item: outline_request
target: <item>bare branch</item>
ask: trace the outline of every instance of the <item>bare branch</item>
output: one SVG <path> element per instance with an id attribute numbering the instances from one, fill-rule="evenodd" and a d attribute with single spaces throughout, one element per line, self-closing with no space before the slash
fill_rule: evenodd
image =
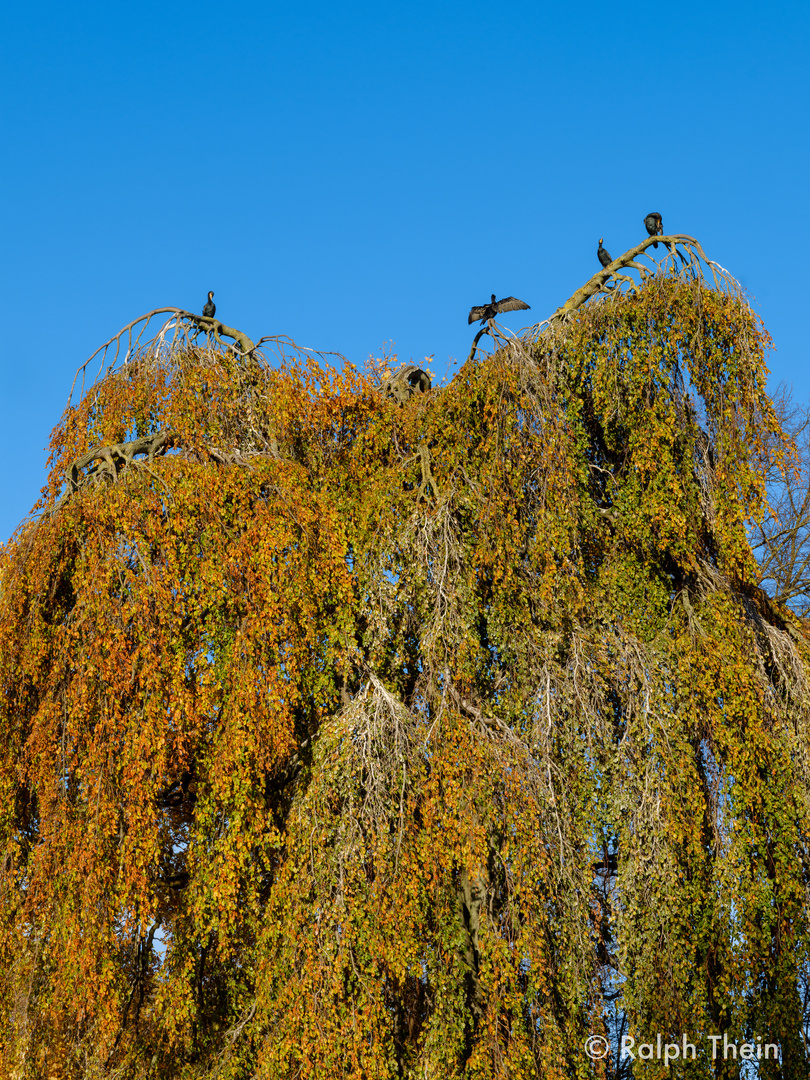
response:
<path id="1" fill-rule="evenodd" d="M 724 286 L 739 294 L 742 290 L 736 280 L 718 264 L 709 260 L 699 242 L 693 237 L 683 234 L 649 237 L 614 260 L 606 267 L 597 272 L 582 286 L 549 318 L 531 328 L 524 336 L 526 341 L 535 341 L 545 329 L 559 325 L 572 313 L 594 296 L 602 292 L 612 292 L 611 281 L 628 283 L 633 290 L 638 286 L 633 279 L 618 272 L 628 267 L 639 271 L 643 280 L 650 276 L 650 269 L 635 260 L 654 244 L 661 243 L 667 246 L 669 252 L 661 264 L 656 264 L 653 259 L 653 265 L 665 265 L 671 258 L 676 267 L 680 259 L 681 268 L 700 275 L 700 259 L 709 267 L 716 287 Z M 686 255 L 679 250 L 678 244 L 686 250 Z"/>
<path id="2" fill-rule="evenodd" d="M 77 380 L 81 374 L 81 392 L 83 396 L 87 369 L 96 357 L 100 357 L 100 365 L 96 380 L 100 378 L 110 349 L 114 349 L 112 359 L 107 366 L 108 371 L 116 366 L 125 339 L 126 343 L 125 363 L 136 353 L 150 347 L 156 351 L 165 346 L 168 332 L 174 330 L 170 345 L 175 345 L 179 339 L 205 332 L 211 334 L 220 345 L 224 345 L 221 338 L 229 338 L 238 343 L 239 352 L 232 346 L 225 346 L 240 355 L 251 355 L 256 347 L 250 338 L 239 330 L 226 326 L 216 319 L 197 315 L 174 306 L 151 310 L 128 324 L 95 351 L 76 371 L 68 400 L 72 402 Z M 161 314 L 170 314 L 170 318 L 164 321 L 159 330 L 149 341 L 143 343 L 143 335 L 151 320 Z"/>

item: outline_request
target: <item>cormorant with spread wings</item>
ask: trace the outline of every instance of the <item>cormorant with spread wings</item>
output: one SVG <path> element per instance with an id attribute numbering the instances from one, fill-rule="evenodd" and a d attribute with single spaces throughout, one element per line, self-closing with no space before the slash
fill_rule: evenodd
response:
<path id="1" fill-rule="evenodd" d="M 489 320 L 502 313 L 517 310 L 529 310 L 531 306 L 524 302 L 511 296 L 497 301 L 495 294 L 491 294 L 491 301 L 488 305 L 475 306 L 471 309 L 468 319 L 468 325 L 474 322 Z"/>

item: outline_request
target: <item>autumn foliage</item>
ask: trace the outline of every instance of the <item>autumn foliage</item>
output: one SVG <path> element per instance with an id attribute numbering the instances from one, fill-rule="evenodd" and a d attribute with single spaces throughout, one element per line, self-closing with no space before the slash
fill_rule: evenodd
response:
<path id="1" fill-rule="evenodd" d="M 778 1042 L 783 1063 L 761 1062 L 762 1077 L 803 1076 L 810 818 L 808 643 L 802 622 L 761 593 L 745 524 L 764 511 L 763 453 L 774 454 L 776 419 L 764 388 L 767 336 L 740 295 L 674 273 L 651 278 L 637 293 L 596 300 L 541 335 L 466 364 L 452 382 L 400 406 L 380 395 L 381 373 L 293 358 L 282 366 L 193 345 L 144 351 L 102 378 L 55 428 L 51 477 L 39 512 L 4 549 L 0 601 L 0 819 L 4 856 L 0 888 L 0 1075 L 21 1078 L 354 1078 L 615 1078 L 617 1060 L 590 1061 L 583 1048 L 588 1035 L 687 1033 L 700 1052 L 676 1072 L 649 1061 L 642 1076 L 738 1077 L 739 1062 L 710 1061 L 707 1033 Z M 87 451 L 165 431 L 167 452 L 63 479 Z"/>

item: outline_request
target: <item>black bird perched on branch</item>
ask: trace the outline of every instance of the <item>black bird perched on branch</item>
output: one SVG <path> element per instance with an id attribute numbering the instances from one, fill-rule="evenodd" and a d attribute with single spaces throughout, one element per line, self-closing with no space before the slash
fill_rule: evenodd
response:
<path id="1" fill-rule="evenodd" d="M 216 306 L 213 301 L 214 292 L 209 290 L 208 296 L 208 300 L 203 309 L 202 316 L 213 318 L 216 312 Z"/>
<path id="2" fill-rule="evenodd" d="M 474 322 L 492 319 L 498 314 L 505 312 L 517 310 L 529 310 L 531 306 L 524 302 L 511 296 L 497 301 L 495 294 L 491 294 L 491 301 L 488 305 L 474 306 L 469 313 L 468 325 Z"/>
<path id="3" fill-rule="evenodd" d="M 645 217 L 644 222 L 647 231 L 650 236 L 663 235 L 662 218 L 661 213 L 650 213 Z M 657 249 L 659 243 L 655 242 L 653 246 Z"/>
<path id="4" fill-rule="evenodd" d="M 602 246 L 603 242 L 603 238 L 600 238 L 597 253 L 600 263 L 603 267 L 607 267 L 613 260 L 607 250 Z"/>

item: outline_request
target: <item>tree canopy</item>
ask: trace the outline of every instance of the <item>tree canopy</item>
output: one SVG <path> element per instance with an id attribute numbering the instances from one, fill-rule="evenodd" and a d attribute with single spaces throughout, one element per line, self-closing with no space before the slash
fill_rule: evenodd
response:
<path id="1" fill-rule="evenodd" d="M 781 1059 L 759 1062 L 762 1077 L 803 1076 L 810 869 L 809 638 L 803 621 L 762 591 L 746 528 L 765 514 L 766 469 L 791 459 L 765 386 L 768 336 L 739 291 L 673 262 L 631 290 L 592 291 L 539 329 L 472 356 L 449 384 L 399 403 L 382 395 L 382 366 L 339 366 L 291 349 L 274 365 L 259 350 L 187 335 L 134 349 L 68 408 L 53 434 L 51 475 L 38 511 L 3 550 L 0 608 L 0 812 L 4 857 L 0 886 L 0 1069 L 21 1078 L 493 1078 L 565 1080 L 632 1075 L 615 1053 L 618 1035 L 688 1034 L 698 1056 L 678 1065 L 680 1077 L 741 1077 L 741 1061 L 711 1059 L 710 1034 L 778 1043 Z M 613 1057 L 589 1060 L 584 1040 L 596 1033 L 614 1042 Z M 673 1076 L 661 1060 L 644 1063 L 643 1077 Z"/>

